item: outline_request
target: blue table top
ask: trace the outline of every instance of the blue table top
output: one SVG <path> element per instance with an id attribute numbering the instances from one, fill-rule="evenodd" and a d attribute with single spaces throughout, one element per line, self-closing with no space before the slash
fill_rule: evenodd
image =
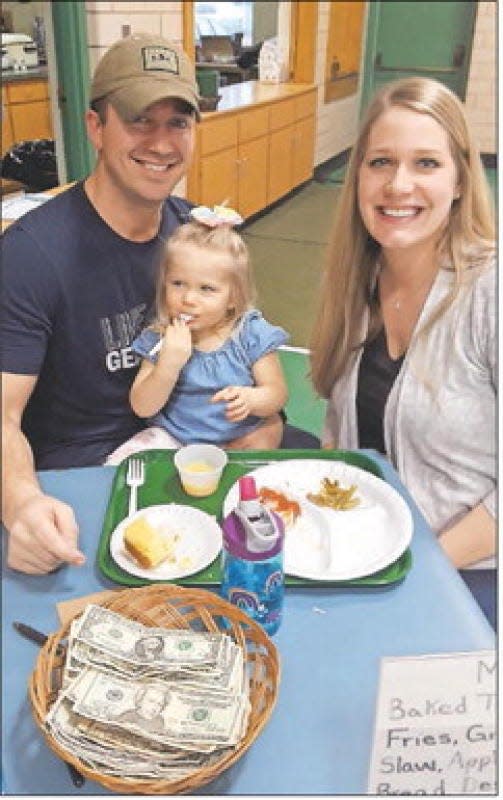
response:
<path id="1" fill-rule="evenodd" d="M 446 558 L 424 520 L 389 464 L 374 452 L 368 453 L 379 463 L 387 480 L 404 496 L 413 513 L 412 570 L 401 583 L 382 588 L 287 588 L 282 626 L 274 638 L 281 657 L 282 671 L 279 699 L 269 723 L 247 754 L 216 780 L 199 790 L 199 794 L 365 794 L 372 742 L 380 657 L 469 651 L 495 648 L 495 635 L 465 585 Z M 115 586 L 101 575 L 96 563 L 96 551 L 114 474 L 112 466 L 40 473 L 43 490 L 69 503 L 75 509 L 80 528 L 80 546 L 88 560 L 83 568 L 65 567 L 49 576 L 26 576 L 4 568 L 2 589 L 3 609 L 2 646 L 3 794 L 108 794 L 100 785 L 88 780 L 82 789 L 75 789 L 64 765 L 45 744 L 32 718 L 26 686 L 38 653 L 36 645 L 20 637 L 12 627 L 13 620 L 22 620 L 47 633 L 59 628 L 56 603 Z"/>

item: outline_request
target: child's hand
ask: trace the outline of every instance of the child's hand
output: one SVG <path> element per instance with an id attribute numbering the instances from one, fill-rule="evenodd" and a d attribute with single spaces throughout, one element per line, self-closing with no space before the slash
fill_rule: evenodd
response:
<path id="1" fill-rule="evenodd" d="M 188 361 L 192 353 L 192 338 L 190 329 L 185 322 L 175 318 L 170 325 L 166 326 L 162 342 L 162 346 L 159 357 L 158 363 L 161 367 L 165 366 L 171 368 L 175 367 L 179 371 Z"/>
<path id="2" fill-rule="evenodd" d="M 252 407 L 253 387 L 233 386 L 229 386 L 215 393 L 211 399 L 211 402 L 225 402 L 227 405 L 225 415 L 228 420 L 234 422 L 238 422 L 247 418 L 252 412 Z"/>

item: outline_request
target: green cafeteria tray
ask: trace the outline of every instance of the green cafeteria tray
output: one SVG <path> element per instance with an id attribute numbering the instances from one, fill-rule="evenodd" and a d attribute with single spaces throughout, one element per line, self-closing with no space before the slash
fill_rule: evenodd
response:
<path id="1" fill-rule="evenodd" d="M 183 491 L 173 460 L 174 450 L 146 450 L 138 454 L 145 461 L 146 481 L 138 490 L 138 509 L 159 504 L 171 503 L 193 506 L 214 516 L 220 521 L 224 499 L 235 481 L 242 475 L 265 463 L 284 460 L 313 458 L 317 460 L 340 460 L 383 478 L 380 468 L 371 458 L 356 452 L 340 450 L 299 450 L 251 451 L 228 451 L 229 460 L 216 493 L 206 498 L 192 498 Z M 117 467 L 103 524 L 97 555 L 98 565 L 103 574 L 114 582 L 129 586 L 142 586 L 155 582 L 129 574 L 119 567 L 110 555 L 109 543 L 111 535 L 119 523 L 128 515 L 129 490 L 126 484 L 127 459 Z M 303 586 L 385 586 L 403 579 L 410 569 L 413 562 L 408 548 L 399 559 L 378 572 L 356 579 L 341 581 L 321 581 L 285 576 L 286 585 Z M 180 585 L 199 586 L 219 585 L 221 581 L 220 557 L 217 557 L 211 564 L 196 574 L 172 581 Z"/>

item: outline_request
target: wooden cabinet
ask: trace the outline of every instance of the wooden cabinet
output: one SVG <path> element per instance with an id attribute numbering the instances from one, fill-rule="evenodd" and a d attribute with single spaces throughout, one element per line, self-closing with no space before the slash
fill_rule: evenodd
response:
<path id="1" fill-rule="evenodd" d="M 315 118 L 306 118 L 296 123 L 294 128 L 293 145 L 293 184 L 296 186 L 310 179 L 313 174 L 313 157 L 315 142 Z"/>
<path id="2" fill-rule="evenodd" d="M 246 218 L 263 209 L 267 204 L 268 141 L 268 108 L 258 108 L 243 112 L 237 116 L 238 126 L 238 166 L 237 179 L 238 209 L 240 214 Z"/>
<path id="3" fill-rule="evenodd" d="M 316 125 L 316 90 L 296 99 L 295 108 L 295 120 L 293 142 L 293 182 L 294 186 L 298 185 L 311 178 L 313 174 Z"/>
<path id="4" fill-rule="evenodd" d="M 14 138 L 12 129 L 12 125 L 7 106 L 7 90 L 4 85 L 2 88 L 2 107 L 1 111 L 2 127 L 2 137 L 1 141 L 2 145 L 2 155 L 9 150 L 14 142 Z"/>
<path id="5" fill-rule="evenodd" d="M 25 140 L 53 138 L 50 106 L 47 80 L 41 79 L 29 79 L 6 83 L 2 90 L 2 155 L 14 144 Z"/>
<path id="6" fill-rule="evenodd" d="M 294 99 L 283 101 L 270 111 L 270 127 L 272 131 L 270 139 L 270 159 L 268 194 L 268 202 L 272 203 L 300 184 L 312 177 L 314 164 L 316 91 L 314 90 Z"/>
<path id="7" fill-rule="evenodd" d="M 230 116 L 223 116 L 219 118 L 210 119 L 206 124 L 202 124 L 199 130 L 200 136 L 200 153 L 202 157 L 214 152 L 219 151 L 236 146 L 238 139 L 238 131 L 237 118 Z"/>
<path id="8" fill-rule="evenodd" d="M 267 146 L 268 118 L 266 109 L 254 109 L 238 115 L 226 115 L 209 120 L 199 128 L 197 156 L 200 163 L 196 164 L 197 174 L 197 202 L 204 205 L 212 205 L 225 203 L 239 211 L 246 218 L 267 205 Z"/>
<path id="9" fill-rule="evenodd" d="M 267 198 L 268 145 L 268 138 L 264 136 L 239 145 L 238 172 L 238 211 L 245 219 L 266 207 L 268 203 Z"/>
<path id="10" fill-rule="evenodd" d="M 237 173 L 238 149 L 234 147 L 207 156 L 200 161 L 200 192 L 197 202 L 203 205 L 211 206 L 224 203 L 235 209 L 238 209 L 238 192 Z"/>
<path id="11" fill-rule="evenodd" d="M 210 120 L 199 127 L 198 134 L 198 145 L 197 149 L 198 159 L 198 192 L 196 202 L 210 206 L 226 202 L 230 207 L 237 208 L 238 203 L 237 190 L 237 134 L 238 130 L 237 121 L 234 117 L 223 116 Z"/>
<path id="12" fill-rule="evenodd" d="M 193 166 L 188 178 L 187 193 L 190 200 L 205 205 L 219 204 L 225 201 L 246 219 L 285 195 L 295 187 L 311 177 L 313 172 L 316 100 L 316 88 L 300 89 L 289 84 L 283 87 L 259 87 L 258 101 L 254 103 L 251 94 L 244 106 L 204 115 L 198 129 Z M 234 100 L 241 88 L 237 85 L 232 88 Z"/>
<path id="13" fill-rule="evenodd" d="M 268 193 L 267 198 L 269 204 L 274 202 L 289 192 L 293 187 L 293 150 L 292 127 L 289 126 L 276 131 L 270 134 L 269 151 Z"/>

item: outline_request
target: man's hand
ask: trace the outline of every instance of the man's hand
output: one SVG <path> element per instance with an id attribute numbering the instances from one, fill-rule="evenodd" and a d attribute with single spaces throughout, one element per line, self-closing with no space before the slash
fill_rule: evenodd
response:
<path id="1" fill-rule="evenodd" d="M 225 414 L 227 419 L 232 422 L 238 422 L 247 418 L 253 411 L 252 402 L 254 391 L 254 387 L 233 386 L 229 386 L 214 394 L 210 401 L 214 403 L 221 402 L 226 402 L 226 410 Z"/>
<path id="2" fill-rule="evenodd" d="M 47 495 L 39 493 L 26 500 L 18 511 L 8 523 L 8 550 L 7 563 L 10 568 L 29 574 L 45 574 L 54 570 L 64 562 L 79 566 L 85 562 L 85 556 L 77 549 L 78 528 L 72 509 L 65 503 Z"/>

